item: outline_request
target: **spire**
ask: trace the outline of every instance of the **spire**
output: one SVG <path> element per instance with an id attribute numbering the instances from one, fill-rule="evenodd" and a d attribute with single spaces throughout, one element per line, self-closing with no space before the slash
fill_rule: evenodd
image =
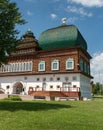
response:
<path id="1" fill-rule="evenodd" d="M 32 29 L 28 29 L 24 35 L 23 37 L 31 37 L 35 38 L 34 33 L 30 30 Z"/>
<path id="2" fill-rule="evenodd" d="M 27 31 L 31 31 L 31 29 L 29 27 Z"/>
<path id="3" fill-rule="evenodd" d="M 61 19 L 63 25 L 66 25 L 67 18 L 66 17 L 64 18 Z"/>

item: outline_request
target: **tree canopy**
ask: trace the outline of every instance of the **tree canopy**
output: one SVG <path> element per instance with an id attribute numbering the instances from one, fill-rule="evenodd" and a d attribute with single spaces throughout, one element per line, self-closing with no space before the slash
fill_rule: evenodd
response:
<path id="1" fill-rule="evenodd" d="M 17 43 L 19 40 L 17 37 L 17 36 L 19 32 L 16 28 L 16 25 L 20 24 L 19 25 L 26 23 L 24 22 L 26 21 L 22 19 L 22 15 L 19 11 L 19 9 L 16 4 L 17 3 L 11 2 L 9 1 L 11 0 L 0 0 L 0 65 L 4 63 L 6 63 L 6 55 L 8 55 L 15 50 L 15 49 L 17 45 Z"/>
<path id="2" fill-rule="evenodd" d="M 98 82 L 95 84 L 93 84 L 93 94 L 103 95 L 103 84 L 101 84 Z"/>

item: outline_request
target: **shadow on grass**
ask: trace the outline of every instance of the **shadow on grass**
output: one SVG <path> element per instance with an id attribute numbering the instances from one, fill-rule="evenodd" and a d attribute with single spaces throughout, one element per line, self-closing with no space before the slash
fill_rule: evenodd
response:
<path id="1" fill-rule="evenodd" d="M 67 108 L 71 108 L 71 106 L 69 105 L 61 104 L 54 102 L 56 103 L 51 102 L 53 103 L 49 102 L 36 102 L 38 101 L 34 102 L 35 101 L 31 102 L 21 102 L 7 101 L 0 101 L 0 111 L 5 110 L 13 112 L 14 111 L 24 110 L 29 111 L 44 111 L 54 109 L 60 109 Z"/>

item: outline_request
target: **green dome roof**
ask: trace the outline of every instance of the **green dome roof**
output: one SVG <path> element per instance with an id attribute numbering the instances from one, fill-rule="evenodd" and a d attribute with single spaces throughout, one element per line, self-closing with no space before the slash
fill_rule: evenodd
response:
<path id="1" fill-rule="evenodd" d="M 64 48 L 73 47 L 80 46 L 86 50 L 87 50 L 87 44 L 86 42 L 80 33 L 76 26 L 72 25 L 64 25 L 54 28 L 49 29 L 41 33 L 41 34 L 38 41 L 39 41 L 39 45 L 41 49 L 46 50 L 50 50 Z"/>

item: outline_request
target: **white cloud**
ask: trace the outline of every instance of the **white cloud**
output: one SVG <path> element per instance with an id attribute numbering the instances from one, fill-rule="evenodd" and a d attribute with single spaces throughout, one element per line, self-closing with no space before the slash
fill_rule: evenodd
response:
<path id="1" fill-rule="evenodd" d="M 67 19 L 67 23 L 73 23 L 77 20 L 79 19 L 76 17 L 71 17 Z"/>
<path id="2" fill-rule="evenodd" d="M 91 72 L 94 78 L 94 81 L 97 82 L 102 82 L 103 84 L 103 77 L 102 79 L 103 75 L 103 51 L 102 53 L 98 53 L 94 54 L 92 59 L 91 62 Z"/>
<path id="3" fill-rule="evenodd" d="M 103 5 L 103 0 L 67 0 L 67 2 L 70 2 L 80 4 L 86 7 L 102 7 Z"/>
<path id="4" fill-rule="evenodd" d="M 66 10 L 66 11 L 74 13 L 79 14 L 83 16 L 86 16 L 91 17 L 93 15 L 90 11 L 89 13 L 84 10 L 84 8 L 80 7 L 82 8 L 78 8 L 74 6 L 68 6 Z"/>
<path id="5" fill-rule="evenodd" d="M 57 17 L 57 15 L 53 13 L 52 12 L 51 17 L 52 19 L 56 19 Z"/>
<path id="6" fill-rule="evenodd" d="M 27 12 L 28 13 L 26 14 L 30 16 L 34 14 L 32 12 L 28 10 Z"/>

